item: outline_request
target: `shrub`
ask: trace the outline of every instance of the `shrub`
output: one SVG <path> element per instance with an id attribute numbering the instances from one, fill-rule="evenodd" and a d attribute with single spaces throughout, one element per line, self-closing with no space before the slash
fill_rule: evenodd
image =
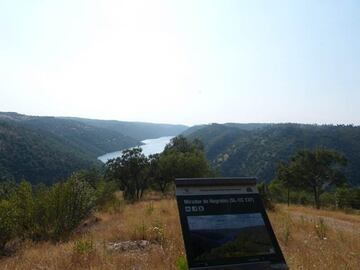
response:
<path id="1" fill-rule="evenodd" d="M 0 253 L 4 253 L 5 246 L 9 241 L 13 239 L 17 236 L 18 222 L 18 215 L 17 210 L 11 202 L 5 200 L 1 200 L 0 203 Z"/>
<path id="2" fill-rule="evenodd" d="M 15 192 L 14 192 L 10 198 L 11 203 L 17 212 L 18 220 L 18 227 L 17 225 L 18 232 L 17 232 L 20 237 L 25 238 L 32 235 L 34 227 L 34 200 L 32 191 L 32 187 L 30 183 L 25 181 L 22 181 Z"/>
<path id="3" fill-rule="evenodd" d="M 109 182 L 103 181 L 105 180 L 100 180 L 96 185 L 96 190 L 95 194 L 96 198 L 96 202 L 97 207 L 101 209 L 106 208 L 107 205 L 117 199 L 115 195 L 116 187 L 116 183 L 111 181 Z"/>
<path id="4" fill-rule="evenodd" d="M 323 193 L 320 197 L 322 204 L 325 206 L 331 207 L 335 207 L 336 203 L 336 197 L 334 193 L 326 192 L 324 193 Z"/>
<path id="5" fill-rule="evenodd" d="M 72 231 L 72 230 L 76 228 L 84 218 L 88 216 L 95 206 L 96 198 L 95 190 L 86 182 L 75 177 L 71 177 L 67 182 L 56 184 L 49 193 L 49 219 L 52 223 L 51 226 L 50 237 L 54 240 L 66 239 Z"/>
<path id="6" fill-rule="evenodd" d="M 344 209 L 349 208 L 360 209 L 360 203 L 359 205 L 360 197 L 360 190 L 359 188 L 341 187 L 336 189 L 335 193 L 336 207 Z"/>

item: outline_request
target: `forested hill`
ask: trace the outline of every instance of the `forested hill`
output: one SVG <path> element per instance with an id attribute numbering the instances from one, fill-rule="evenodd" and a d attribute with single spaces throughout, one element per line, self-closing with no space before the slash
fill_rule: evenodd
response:
<path id="1" fill-rule="evenodd" d="M 100 167 L 101 163 L 96 158 L 102 154 L 120 150 L 141 144 L 140 139 L 147 138 L 139 136 L 142 129 L 146 137 L 176 135 L 183 130 L 180 126 L 148 124 L 148 129 L 146 123 L 126 123 L 132 128 L 128 129 L 126 125 L 113 125 L 117 128 L 108 128 L 106 124 L 102 125 L 100 120 L 93 120 L 95 124 L 90 124 L 90 119 L 84 120 L 73 118 L 44 117 L 30 116 L 14 113 L 0 113 L 0 179 L 14 179 L 18 181 L 24 178 L 32 182 L 45 182 L 49 183 L 67 177 L 73 172 L 80 169 L 86 169 L 96 166 Z M 134 133 L 135 129 L 140 133 L 136 137 L 131 137 L 126 134 Z M 111 123 L 114 121 L 104 121 L 104 123 Z"/>
<path id="2" fill-rule="evenodd" d="M 99 162 L 82 151 L 76 150 L 67 144 L 59 137 L 55 136 L 50 133 L 24 126 L 20 123 L 0 120 L 0 180 L 10 179 L 17 180 L 26 179 L 34 183 L 40 182 L 49 184 L 57 180 L 65 179 L 74 171 L 95 166 L 100 166 Z"/>
<path id="3" fill-rule="evenodd" d="M 96 127 L 103 128 L 121 133 L 128 136 L 141 141 L 145 139 L 156 138 L 164 136 L 174 136 L 179 134 L 186 130 L 188 127 L 184 125 L 162 124 L 153 123 L 135 122 L 131 122 L 112 120 L 100 120 L 81 118 L 64 118 L 75 120 L 82 123 Z"/>
<path id="4" fill-rule="evenodd" d="M 88 125 L 72 120 L 68 120 L 52 117 L 40 117 L 28 116 L 15 113 L 0 113 L 0 179 L 14 179 L 18 181 L 22 179 L 26 179 L 34 183 L 39 182 L 50 183 L 68 177 L 73 171 L 95 167 L 100 167 L 101 164 L 96 157 L 105 153 L 122 149 L 140 144 L 138 140 L 129 137 L 117 132 Z"/>
<path id="5" fill-rule="evenodd" d="M 226 124 L 221 124 L 220 127 L 222 126 L 227 127 L 234 127 L 238 129 L 245 130 L 253 130 L 265 127 L 270 125 L 272 124 L 260 123 L 224 123 Z M 182 134 L 183 136 L 187 136 L 197 131 L 206 127 L 208 127 L 211 125 L 195 125 L 185 130 Z M 219 124 L 213 123 L 215 124 L 210 124 L 214 126 Z"/>
<path id="6" fill-rule="evenodd" d="M 277 166 L 280 161 L 288 161 L 293 154 L 302 149 L 307 148 L 323 147 L 335 149 L 345 154 L 348 160 L 347 172 L 348 180 L 353 184 L 360 185 L 360 145 L 360 127 L 342 125 L 338 126 L 326 125 L 322 126 L 316 125 L 286 124 L 265 124 L 258 126 L 253 126 L 246 128 L 246 124 L 238 125 L 230 124 L 212 124 L 197 128 L 192 132 L 186 134 L 186 136 L 192 139 L 198 138 L 204 143 L 207 156 L 214 167 L 218 169 L 223 176 L 257 176 L 260 181 L 271 181 L 274 177 Z"/>

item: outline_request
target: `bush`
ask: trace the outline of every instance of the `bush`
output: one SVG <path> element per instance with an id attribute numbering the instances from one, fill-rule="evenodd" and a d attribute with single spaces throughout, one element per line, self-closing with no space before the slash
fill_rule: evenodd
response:
<path id="1" fill-rule="evenodd" d="M 17 236 L 18 222 L 18 215 L 17 210 L 11 202 L 5 200 L 1 200 L 0 203 L 0 253 L 4 253 L 5 246 L 9 241 L 13 239 Z"/>
<path id="2" fill-rule="evenodd" d="M 349 208 L 360 209 L 360 188 L 359 188 L 339 187 L 341 188 L 337 188 L 335 192 L 336 206 L 343 209 Z"/>
<path id="3" fill-rule="evenodd" d="M 283 203 L 287 202 L 287 189 L 281 181 L 277 180 L 274 180 L 269 183 L 268 188 L 270 195 L 272 201 L 277 202 Z"/>
<path id="4" fill-rule="evenodd" d="M 35 193 L 30 183 L 23 181 L 18 185 L 0 185 L 1 194 L 0 203 L 0 252 L 3 253 L 6 244 L 13 239 L 24 239 L 28 238 L 35 241 L 52 239 L 56 241 L 61 240 L 66 240 L 74 229 L 94 210 L 96 206 L 103 207 L 105 204 L 118 205 L 118 201 L 114 193 L 115 187 L 114 183 L 88 181 L 83 172 L 72 175 L 67 181 L 58 183 L 49 188 L 43 185 L 36 186 Z"/>
<path id="5" fill-rule="evenodd" d="M 95 191 L 87 182 L 80 180 L 74 176 L 66 182 L 57 184 L 53 187 L 49 194 L 48 218 L 51 222 L 50 237 L 54 240 L 66 239 L 69 235 L 80 223 L 85 217 L 87 217 L 94 208 L 96 203 L 96 195 Z"/>
<path id="6" fill-rule="evenodd" d="M 17 230 L 18 228 L 17 235 L 24 239 L 32 235 L 34 227 L 34 200 L 32 191 L 32 187 L 30 183 L 23 180 L 19 185 L 17 189 L 10 198 L 11 203 L 17 212 L 18 219 Z"/>
<path id="7" fill-rule="evenodd" d="M 111 181 L 107 182 L 103 180 L 100 180 L 96 185 L 96 190 L 95 194 L 96 198 L 96 203 L 97 207 L 101 209 L 106 208 L 109 204 L 117 199 L 115 195 L 116 187 L 117 189 L 116 183 Z"/>
<path id="8" fill-rule="evenodd" d="M 299 192 L 294 192 L 290 193 L 290 201 L 293 203 L 303 205 L 311 205 L 313 202 L 314 201 L 311 194 L 305 191 L 297 191 Z"/>
<path id="9" fill-rule="evenodd" d="M 331 207 L 335 207 L 336 203 L 336 197 L 334 193 L 327 192 L 323 193 L 320 197 L 320 201 L 321 200 L 323 206 Z"/>

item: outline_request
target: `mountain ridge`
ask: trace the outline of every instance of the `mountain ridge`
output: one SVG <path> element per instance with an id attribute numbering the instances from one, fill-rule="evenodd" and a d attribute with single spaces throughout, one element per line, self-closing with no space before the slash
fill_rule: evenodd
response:
<path id="1" fill-rule="evenodd" d="M 360 185 L 360 174 L 357 169 L 360 167 L 360 127 L 351 125 L 320 125 L 298 124 L 286 123 L 288 124 L 271 124 L 255 129 L 246 129 L 225 125 L 227 124 L 215 124 L 207 125 L 191 133 L 186 135 L 190 139 L 199 139 L 204 143 L 206 155 L 213 167 L 217 169 L 222 176 L 257 176 L 259 180 L 269 182 L 275 177 L 276 168 L 281 161 L 287 161 L 298 151 L 304 149 L 312 149 L 318 147 L 332 148 L 344 154 L 348 160 L 347 172 L 346 173 L 351 184 L 356 185 Z"/>

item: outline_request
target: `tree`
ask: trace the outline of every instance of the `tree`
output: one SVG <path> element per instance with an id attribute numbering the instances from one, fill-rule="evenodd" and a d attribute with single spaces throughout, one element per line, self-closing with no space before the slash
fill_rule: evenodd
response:
<path id="1" fill-rule="evenodd" d="M 277 178 L 282 179 L 287 183 L 289 187 L 300 188 L 312 191 L 314 198 L 314 202 L 317 209 L 320 209 L 320 196 L 326 188 L 333 185 L 338 186 L 342 184 L 346 181 L 343 171 L 347 163 L 346 158 L 341 154 L 333 150 L 319 148 L 314 150 L 304 150 L 300 151 L 293 157 L 288 165 L 283 165 L 278 173 Z"/>
<path id="2" fill-rule="evenodd" d="M 170 143 L 165 146 L 164 152 L 165 154 L 171 151 L 181 152 L 182 153 L 186 153 L 193 152 L 197 150 L 203 152 L 204 150 L 204 146 L 202 142 L 198 139 L 196 139 L 191 142 L 183 136 L 181 134 L 180 136 L 174 137 L 170 142 Z"/>
<path id="3" fill-rule="evenodd" d="M 290 189 L 295 185 L 292 173 L 291 172 L 292 169 L 291 166 L 287 166 L 284 162 L 281 162 L 278 167 L 277 172 L 277 180 L 281 183 L 283 184 L 287 191 L 287 203 L 289 207 L 290 201 Z"/>
<path id="4" fill-rule="evenodd" d="M 148 186 L 148 182 L 150 169 L 149 162 L 148 158 L 142 153 L 142 149 L 138 147 L 129 149 L 123 151 L 121 156 L 115 159 L 109 160 L 106 164 L 106 177 L 115 181 L 119 184 L 120 189 L 124 192 L 124 198 L 128 200 L 137 200 L 141 199 L 145 190 Z"/>
<path id="5" fill-rule="evenodd" d="M 153 178 L 153 185 L 157 189 L 164 193 L 172 183 L 174 183 L 175 178 L 191 178 L 208 176 L 212 174 L 210 167 L 204 153 L 204 147 L 201 141 L 195 140 L 191 142 L 181 135 L 172 139 L 170 143 L 165 148 L 164 152 L 159 155 L 153 156 L 150 161 Z"/>
<path id="6" fill-rule="evenodd" d="M 149 156 L 150 170 L 150 174 L 152 187 L 156 190 L 160 191 L 163 195 L 166 192 L 173 179 L 172 180 L 172 175 L 169 175 L 168 167 L 166 163 L 166 158 L 164 158 L 164 155 L 156 154 Z"/>

